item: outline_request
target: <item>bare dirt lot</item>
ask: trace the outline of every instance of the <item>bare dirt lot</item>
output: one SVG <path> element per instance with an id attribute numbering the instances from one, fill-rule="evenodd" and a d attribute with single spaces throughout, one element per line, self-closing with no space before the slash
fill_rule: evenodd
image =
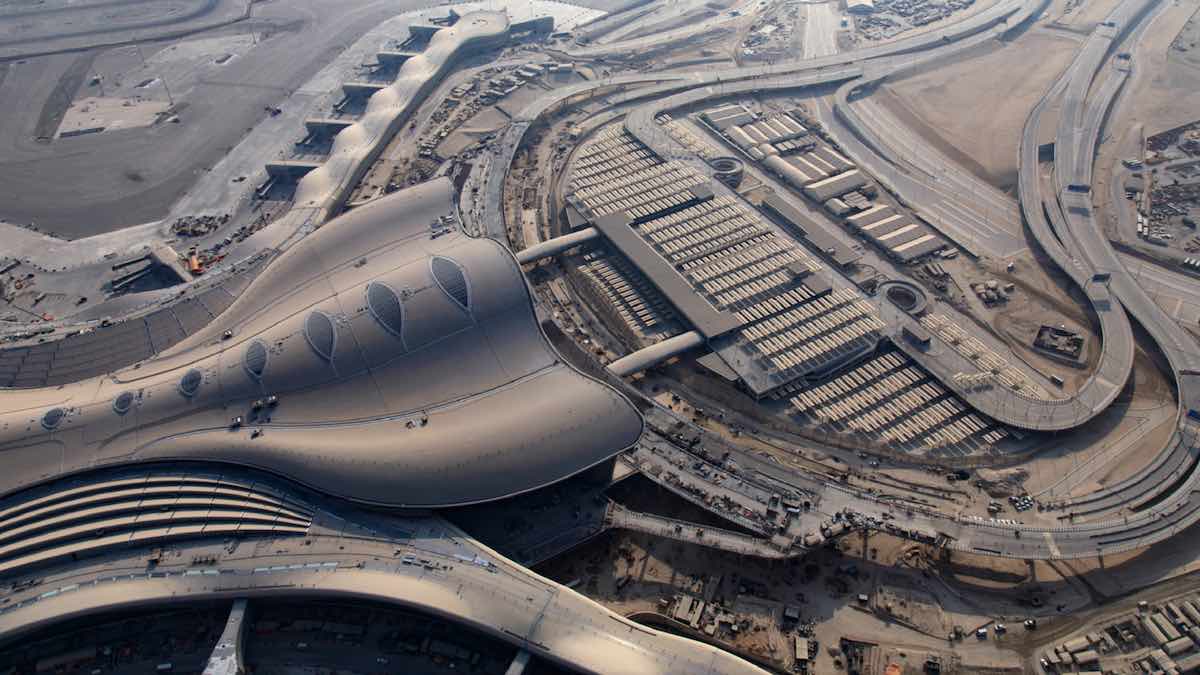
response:
<path id="1" fill-rule="evenodd" d="M 736 633 L 718 628 L 714 637 L 718 644 L 783 669 L 789 665 L 792 640 L 811 621 L 811 636 L 820 646 L 810 672 L 829 673 L 845 668 L 845 654 L 838 650 L 840 639 L 901 649 L 882 663 L 865 665 L 863 672 L 881 672 L 885 663 L 909 651 L 909 660 L 919 673 L 925 658 L 915 658 L 915 652 L 941 653 L 949 673 L 979 673 L 991 668 L 1015 668 L 1018 660 L 1003 642 L 961 643 L 960 662 L 945 651 L 947 627 L 959 624 L 972 628 L 990 619 L 992 608 L 974 607 L 928 572 L 929 564 L 923 547 L 880 534 L 867 539 L 858 534 L 844 538 L 836 548 L 820 550 L 800 560 L 771 562 L 726 553 L 641 534 L 610 531 L 577 549 L 542 565 L 538 571 L 562 583 L 577 582 L 579 591 L 621 614 L 640 616 L 651 612 L 668 613 L 676 596 L 699 598 L 745 627 Z M 800 611 L 800 623 L 782 620 L 783 610 L 791 604 Z M 1022 610 L 1015 602 L 1012 611 Z"/>
<path id="2" fill-rule="evenodd" d="M 1170 59 L 1186 63 L 1195 67 L 1200 67 L 1200 10 L 1196 11 L 1172 42 L 1171 47 Z"/>
<path id="3" fill-rule="evenodd" d="M 1171 45 L 1176 44 L 1188 45 L 1200 39 L 1200 1 L 1187 0 L 1166 6 L 1145 31 L 1141 42 L 1134 51 L 1134 80 L 1122 96 L 1108 127 L 1119 130 L 1138 123 L 1143 124 L 1147 137 L 1200 118 L 1200 47 L 1181 52 Z"/>
<path id="4" fill-rule="evenodd" d="M 1013 192 L 1016 184 L 1017 150 L 1022 128 L 1029 111 L 1071 59 L 1078 44 L 1072 36 L 1036 28 L 1023 34 L 1012 43 L 982 55 L 956 62 L 884 87 L 880 100 L 906 123 L 974 173 L 1002 190 Z"/>
<path id="5" fill-rule="evenodd" d="M 1139 349 L 1136 353 L 1131 382 L 1108 409 L 1068 437 L 1050 442 L 1048 448 L 1024 466 L 1031 476 L 1024 486 L 1028 491 L 1044 501 L 1053 501 L 1067 496 L 1086 494 L 1104 485 L 1120 481 L 1150 463 L 1163 448 L 1174 428 L 1175 402 L 1171 385 L 1149 356 Z"/>

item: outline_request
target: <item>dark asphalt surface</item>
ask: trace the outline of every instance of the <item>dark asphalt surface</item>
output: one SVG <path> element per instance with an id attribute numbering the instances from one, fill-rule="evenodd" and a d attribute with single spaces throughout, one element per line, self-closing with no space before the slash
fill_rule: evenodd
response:
<path id="1" fill-rule="evenodd" d="M 107 232 L 164 217 L 171 205 L 196 181 L 197 175 L 220 160 L 265 114 L 264 107 L 277 104 L 364 33 L 394 15 L 423 6 L 414 0 L 359 2 L 357 11 L 347 11 L 346 3 L 336 0 L 298 0 L 284 4 L 257 5 L 250 22 L 203 33 L 207 36 L 254 30 L 272 35 L 229 65 L 221 82 L 199 83 L 179 115 L 183 123 L 116 131 L 49 142 L 37 142 L 39 122 L 47 117 L 44 104 L 64 79 L 71 80 L 80 54 L 52 55 L 11 63 L 0 88 L 5 113 L 0 116 L 0 219 L 19 224 L 37 223 L 39 229 L 72 239 Z"/>

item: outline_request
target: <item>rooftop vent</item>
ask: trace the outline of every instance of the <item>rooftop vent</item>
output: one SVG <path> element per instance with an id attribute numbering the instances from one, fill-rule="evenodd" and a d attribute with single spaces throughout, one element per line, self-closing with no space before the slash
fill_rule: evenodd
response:
<path id="1" fill-rule="evenodd" d="M 323 359 L 327 361 L 332 361 L 336 346 L 336 330 L 332 320 L 325 312 L 314 311 L 309 314 L 305 322 L 305 336 L 311 348 Z"/>
<path id="2" fill-rule="evenodd" d="M 198 369 L 191 369 L 180 379 L 178 387 L 181 394 L 186 397 L 191 398 L 196 394 L 203 380 L 203 375 Z"/>
<path id="3" fill-rule="evenodd" d="M 469 285 L 463 269 L 459 264 L 452 260 L 442 257 L 432 257 L 431 262 L 431 271 L 440 288 L 457 304 L 465 310 L 470 311 L 470 302 Z"/>
<path id="4" fill-rule="evenodd" d="M 246 371 L 253 379 L 257 380 L 261 379 L 266 367 L 268 355 L 267 346 L 260 340 L 254 340 L 247 348 L 244 354 L 243 364 Z"/>
<path id="5" fill-rule="evenodd" d="M 367 302 L 371 313 L 378 322 L 388 331 L 398 338 L 402 337 L 403 313 L 403 306 L 397 294 L 388 286 L 380 282 L 371 282 L 367 287 Z"/>
<path id="6" fill-rule="evenodd" d="M 125 391 L 118 395 L 114 400 L 112 406 L 115 413 L 119 415 L 124 415 L 131 409 L 134 401 L 134 396 L 132 392 Z"/>
<path id="7" fill-rule="evenodd" d="M 53 408 L 45 412 L 41 420 L 42 426 L 48 431 L 53 430 L 58 427 L 64 418 L 66 413 L 62 408 Z"/>

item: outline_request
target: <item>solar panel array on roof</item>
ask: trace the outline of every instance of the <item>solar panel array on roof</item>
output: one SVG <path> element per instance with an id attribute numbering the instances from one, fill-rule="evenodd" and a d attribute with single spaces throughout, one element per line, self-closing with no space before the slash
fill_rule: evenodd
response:
<path id="1" fill-rule="evenodd" d="M 605 129 L 583 147 L 571 170 L 570 200 L 593 219 L 612 214 L 622 214 L 635 224 L 702 199 L 704 195 L 688 191 L 693 187 L 707 183 L 706 179 L 689 165 L 679 162 L 665 162 L 616 124 Z"/>
<path id="2" fill-rule="evenodd" d="M 403 317 L 403 307 L 398 295 L 386 284 L 376 281 L 369 284 L 366 291 L 369 310 L 374 318 L 388 331 L 397 337 L 402 337 Z"/>
<path id="3" fill-rule="evenodd" d="M 766 308 L 753 324 L 743 327 L 740 332 L 745 344 L 737 345 L 741 353 L 750 356 L 762 365 L 768 376 L 763 383 L 754 382 L 751 388 L 759 394 L 768 393 L 801 378 L 826 374 L 876 348 L 885 325 L 872 307 L 855 290 L 840 289 L 815 297 L 806 291 L 806 299 L 790 307 Z M 733 347 L 727 345 L 721 350 L 727 352 Z"/>
<path id="4" fill-rule="evenodd" d="M 578 268 L 602 300 L 615 309 L 618 316 L 640 342 L 651 344 L 670 337 L 680 331 L 674 310 L 652 283 L 624 257 L 612 251 L 610 246 L 602 244 L 581 254 Z"/>
<path id="5" fill-rule="evenodd" d="M 687 322 L 710 341 L 723 336 L 718 353 L 756 394 L 766 395 L 793 380 L 826 371 L 859 356 L 877 344 L 883 324 L 860 296 L 849 290 L 832 291 L 827 284 L 803 284 L 803 277 L 819 271 L 820 265 L 806 256 L 803 249 L 775 233 L 759 214 L 734 197 L 724 196 L 688 202 L 684 199 L 667 200 L 672 207 L 638 220 L 614 208 L 606 208 L 608 215 L 594 219 L 594 226 L 655 285 Z M 643 168 L 656 157 L 641 154 L 642 147 L 618 126 L 584 149 L 572 174 L 573 198 L 600 205 L 616 185 L 638 186 L 641 175 L 660 175 Z M 776 139 L 803 131 L 794 121 L 764 120 L 745 133 Z M 677 194 L 693 189 L 678 181 L 663 187 Z M 605 156 L 602 170 L 595 171 L 597 156 Z"/>
<path id="6" fill-rule="evenodd" d="M 305 336 L 311 348 L 323 359 L 327 361 L 332 361 L 336 346 L 336 330 L 331 318 L 323 312 L 313 311 L 307 317 L 305 323 Z"/>
<path id="7" fill-rule="evenodd" d="M 440 287 L 453 301 L 464 309 L 469 311 L 470 306 L 469 287 L 465 273 L 459 264 L 445 257 L 437 256 L 431 258 L 431 268 L 433 276 Z"/>
<path id="8" fill-rule="evenodd" d="M 660 255 L 635 231 L 631 228 L 628 220 L 620 215 L 614 214 L 597 219 L 595 226 L 604 234 L 605 238 L 646 275 L 679 312 L 694 328 L 707 337 L 716 336 L 734 329 L 741 323 L 732 313 L 718 309 L 697 294 L 693 288 L 668 261 Z"/>

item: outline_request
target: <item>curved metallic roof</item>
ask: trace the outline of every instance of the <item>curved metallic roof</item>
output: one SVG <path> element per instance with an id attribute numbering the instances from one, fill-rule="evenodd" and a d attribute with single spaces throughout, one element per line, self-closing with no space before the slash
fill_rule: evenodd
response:
<path id="1" fill-rule="evenodd" d="M 304 535 L 312 521 L 311 510 L 254 482 L 226 476 L 152 473 L 137 477 L 100 477 L 85 487 L 60 486 L 28 501 L 11 502 L 0 509 L 0 575 L 8 575 L 32 566 L 98 553 L 112 548 L 167 543 L 196 537 L 200 531 L 207 536 L 242 536 L 254 534 L 273 537 Z"/>
<path id="2" fill-rule="evenodd" d="M 606 459 L 632 445 L 641 434 L 641 418 L 630 402 L 615 390 L 572 369 L 558 357 L 539 328 L 525 280 L 510 252 L 497 242 L 453 233 L 433 237 L 427 224 L 454 211 L 451 182 L 441 179 L 390 195 L 333 220 L 277 257 L 217 319 L 159 356 L 108 375 L 52 388 L 0 391 L 0 493 L 98 465 L 168 459 L 226 462 L 266 469 L 329 493 L 372 503 L 420 507 L 455 505 L 504 497 L 558 481 Z M 70 418 L 51 433 L 40 424 L 41 415 L 55 407 L 70 411 Z M 268 412 L 261 413 L 251 405 L 266 394 L 278 399 Z"/>

